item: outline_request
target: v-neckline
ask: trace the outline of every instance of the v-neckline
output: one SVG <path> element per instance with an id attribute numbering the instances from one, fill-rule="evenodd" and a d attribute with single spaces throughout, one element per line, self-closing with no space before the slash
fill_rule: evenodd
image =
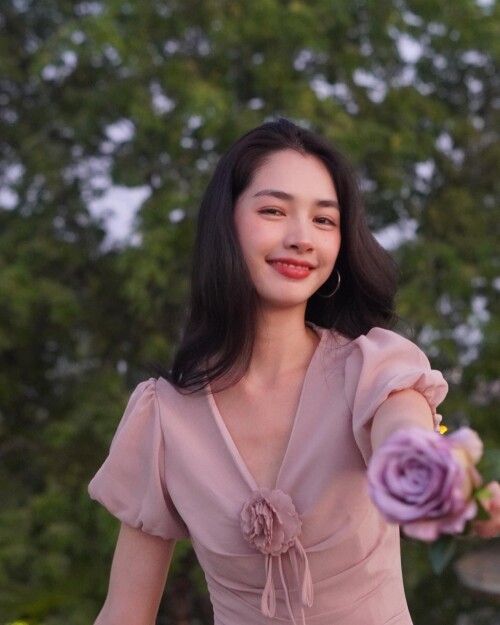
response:
<path id="1" fill-rule="evenodd" d="M 210 385 L 209 383 L 207 396 L 211 413 L 218 427 L 220 433 L 229 450 L 234 461 L 251 490 L 254 491 L 259 490 L 264 487 L 259 485 L 248 467 L 239 450 L 224 420 L 216 402 Z M 318 336 L 319 340 L 306 369 L 290 432 L 283 456 L 278 470 L 273 488 L 278 489 L 280 481 L 290 450 L 299 419 L 303 400 L 313 364 L 317 357 L 323 342 L 326 332 L 318 327 L 312 327 Z"/>

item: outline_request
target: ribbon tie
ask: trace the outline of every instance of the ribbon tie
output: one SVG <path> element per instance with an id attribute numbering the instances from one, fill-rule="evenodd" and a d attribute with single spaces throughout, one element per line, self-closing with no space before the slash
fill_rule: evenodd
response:
<path id="1" fill-rule="evenodd" d="M 305 620 L 304 607 L 311 607 L 313 604 L 313 587 L 307 555 L 299 539 L 297 537 L 294 544 L 287 551 L 300 595 L 302 624 L 305 625 Z M 271 618 L 274 616 L 276 607 L 276 595 L 273 577 L 273 562 L 277 560 L 280 577 L 285 597 L 286 605 L 293 625 L 297 625 L 292 607 L 287 583 L 283 569 L 282 560 L 283 553 L 277 555 L 266 554 L 265 563 L 266 581 L 261 600 L 261 610 L 264 615 Z M 299 566 L 299 558 L 303 565 L 302 576 L 300 575 Z"/>

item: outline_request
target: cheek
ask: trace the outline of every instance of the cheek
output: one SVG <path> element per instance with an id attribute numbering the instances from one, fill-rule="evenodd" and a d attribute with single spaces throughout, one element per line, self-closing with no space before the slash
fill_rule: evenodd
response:
<path id="1" fill-rule="evenodd" d="M 323 256 L 326 261 L 332 264 L 335 264 L 339 254 L 341 242 L 340 239 L 340 234 L 338 234 L 325 240 L 323 247 L 322 246 Z"/>
<path id="2" fill-rule="evenodd" d="M 252 238 L 252 225 L 250 221 L 250 215 L 245 211 L 241 209 L 236 208 L 234 215 L 234 226 L 237 238 L 241 248 L 248 247 L 249 243 Z"/>
<path id="3" fill-rule="evenodd" d="M 236 234 L 239 245 L 241 255 L 248 269 L 251 270 L 256 264 L 257 255 L 260 257 L 258 241 L 256 241 L 250 230 L 241 227 L 236 229 Z"/>
<path id="4" fill-rule="evenodd" d="M 241 215 L 235 212 L 234 219 L 234 228 L 236 236 L 242 256 L 246 261 L 247 253 L 246 248 L 248 244 L 248 238 L 245 234 L 246 227 L 245 226 L 244 220 Z"/>
<path id="5" fill-rule="evenodd" d="M 244 257 L 248 261 L 257 256 L 266 255 L 273 246 L 273 241 L 272 232 L 267 228 L 263 227 L 261 223 L 250 215 L 244 214 L 235 219 L 235 229 L 240 248 Z"/>

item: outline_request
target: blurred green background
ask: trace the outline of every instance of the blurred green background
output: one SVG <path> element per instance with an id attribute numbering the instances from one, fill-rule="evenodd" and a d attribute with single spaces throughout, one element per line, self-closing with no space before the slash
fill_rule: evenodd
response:
<path id="1" fill-rule="evenodd" d="M 182 324 L 195 219 L 200 196 L 219 154 L 243 132 L 277 114 L 289 116 L 326 136 L 352 159 L 359 173 L 372 228 L 401 264 L 401 287 L 397 308 L 436 368 L 443 369 L 451 390 L 442 410 L 449 427 L 471 424 L 491 447 L 500 447 L 500 248 L 499 244 L 500 14 L 496 0 L 252 0 L 0 0 L 0 625 L 17 621 L 31 625 L 84 625 L 92 622 L 104 598 L 117 523 L 87 496 L 86 484 L 102 462 L 131 388 L 150 374 L 147 362 L 169 361 Z M 416 625 L 491 625 L 500 623 L 500 605 L 491 599 L 475 597 L 460 587 L 452 568 L 440 578 L 431 573 L 423 546 L 407 543 L 404 547 L 407 593 Z M 157 624 L 211 623 L 203 579 L 187 542 L 179 546 Z M 138 209 L 131 234 L 125 229 L 134 207 Z M 474 549 L 476 544 L 465 541 L 460 550 Z"/>

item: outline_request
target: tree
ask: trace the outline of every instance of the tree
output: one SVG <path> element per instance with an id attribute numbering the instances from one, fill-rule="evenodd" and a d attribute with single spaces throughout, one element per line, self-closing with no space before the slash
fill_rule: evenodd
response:
<path id="1" fill-rule="evenodd" d="M 26 616 L 41 624 L 90 622 L 105 589 L 107 571 L 101 564 L 111 553 L 115 524 L 86 497 L 85 485 L 103 458 L 130 388 L 147 374 L 149 361 L 168 362 L 177 340 L 184 313 L 193 226 L 200 197 L 218 155 L 239 135 L 270 116 L 283 113 L 325 134 L 357 164 L 373 228 L 384 237 L 396 227 L 395 254 L 403 269 L 399 310 L 436 366 L 443 368 L 452 388 L 445 407 L 450 425 L 471 421 L 491 444 L 499 444 L 500 432 L 494 418 L 498 409 L 499 316 L 498 185 L 499 72 L 498 4 L 460 0 L 444 6 L 433 0 L 317 0 L 262 0 L 248 4 L 239 0 L 94 1 L 4 0 L 0 21 L 0 349 L 0 479 L 4 508 L 0 533 L 0 622 Z M 89 210 L 111 184 L 145 190 L 134 238 L 120 246 L 108 245 L 103 221 Z M 408 572 L 409 591 L 433 586 L 420 552 L 411 547 L 409 556 L 422 559 L 417 574 Z M 418 622 L 441 622 L 439 599 L 429 596 Z M 179 580 L 197 574 L 180 566 L 191 559 L 187 553 L 178 557 Z"/>

